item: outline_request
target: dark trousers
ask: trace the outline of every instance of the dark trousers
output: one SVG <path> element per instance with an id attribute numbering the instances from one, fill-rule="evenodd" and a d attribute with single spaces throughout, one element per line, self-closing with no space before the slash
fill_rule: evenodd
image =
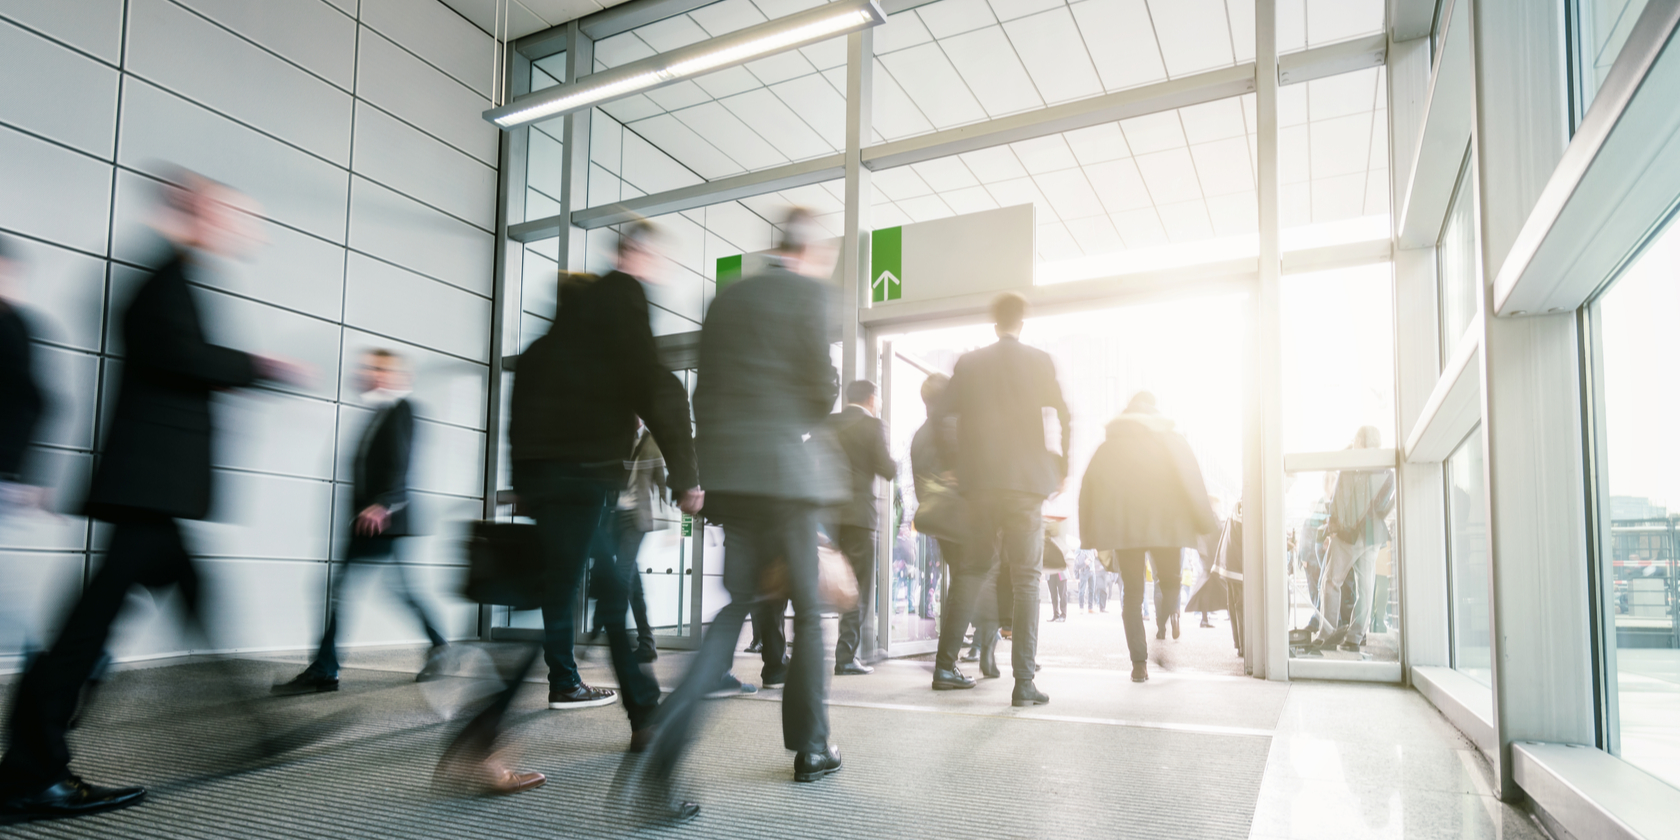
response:
<path id="1" fill-rule="evenodd" d="M 1159 627 L 1164 628 L 1171 613 L 1176 612 L 1180 585 L 1180 550 L 1176 548 L 1153 548 L 1149 549 L 1123 549 L 1115 552 L 1122 588 L 1122 615 L 1130 656 L 1134 663 L 1148 661 L 1148 641 L 1142 615 L 1146 563 L 1154 569 L 1156 586 L 1172 593 L 1170 604 L 1158 605 L 1156 618 Z"/>
<path id="2" fill-rule="evenodd" d="M 577 465 L 554 462 L 514 462 L 515 490 L 538 524 L 545 552 L 547 577 L 543 609 L 545 658 L 549 665 L 551 689 L 572 688 L 563 682 L 575 631 L 575 609 L 588 560 L 592 555 L 608 561 L 599 564 L 600 588 L 597 608 L 604 614 L 611 658 L 632 728 L 644 728 L 658 704 L 660 690 L 652 674 L 639 667 L 626 622 L 629 581 L 634 572 L 635 557 L 619 557 L 612 536 L 612 522 L 620 483 L 608 472 Z"/>
<path id="3" fill-rule="evenodd" d="M 757 598 L 765 566 L 785 558 L 790 598 L 795 610 L 794 648 L 781 708 L 784 747 L 801 752 L 821 752 L 827 749 L 829 730 L 817 565 L 817 518 L 815 506 L 804 502 L 709 492 L 707 506 L 721 522 L 725 533 L 724 585 L 732 600 L 719 611 L 704 634 L 700 649 L 681 682 L 660 710 L 661 726 L 653 750 L 653 770 L 658 777 L 669 779 L 692 739 L 703 700 L 730 668 L 742 627 Z"/>
<path id="4" fill-rule="evenodd" d="M 1042 496 L 1026 492 L 989 490 L 971 492 L 967 497 L 977 538 L 969 544 L 989 553 L 995 551 L 999 563 L 998 584 L 1000 609 L 1004 590 L 1009 590 L 1012 600 L 1010 627 L 1012 631 L 1012 670 L 1016 680 L 1033 680 L 1036 669 L 1036 650 L 1039 621 L 1043 542 Z"/>
<path id="5" fill-rule="evenodd" d="M 627 562 L 629 566 L 629 583 L 628 594 L 629 608 L 636 627 L 636 636 L 639 647 L 652 649 L 655 645 L 654 636 L 649 618 L 641 576 L 636 566 L 639 550 L 645 535 L 622 511 L 618 514 L 615 532 L 617 558 L 621 565 Z M 605 613 L 597 602 L 590 635 L 597 635 L 605 632 Z M 600 585 L 592 582 L 603 572 L 592 571 L 591 597 L 599 599 Z M 613 557 L 603 558 L 596 557 L 595 562 L 601 564 L 597 568 L 605 569 L 613 563 Z"/>
<path id="6" fill-rule="evenodd" d="M 1244 619 L 1245 615 L 1244 598 L 1244 584 L 1242 580 L 1226 580 L 1228 604 L 1228 612 L 1231 622 L 1233 642 L 1239 655 L 1244 654 Z"/>
<path id="7" fill-rule="evenodd" d="M 1054 618 L 1066 618 L 1068 603 L 1068 592 L 1066 579 L 1059 573 L 1053 573 L 1048 577 L 1050 596 Z"/>
<path id="8" fill-rule="evenodd" d="M 191 628 L 202 632 L 199 578 L 185 547 L 176 521 L 166 516 L 137 516 L 114 526 L 107 558 L 82 594 L 49 651 L 36 658 L 18 686 L 9 726 L 10 744 L 0 764 L 0 795 L 29 795 L 68 778 L 69 751 L 64 737 L 75 712 L 81 689 L 101 659 L 112 623 L 118 615 L 128 592 L 135 584 L 155 589 L 173 585 L 178 589 Z"/>
<path id="9" fill-rule="evenodd" d="M 324 676 L 337 677 L 340 667 L 336 639 L 342 614 L 345 588 L 351 578 L 359 575 L 359 571 L 377 564 L 388 564 L 395 575 L 394 589 L 396 593 L 416 615 L 431 644 L 435 647 L 446 643 L 426 609 L 416 596 L 403 566 L 394 562 L 395 537 L 353 535 L 349 543 L 344 560 L 334 566 L 329 598 L 327 622 L 316 657 L 309 670 Z"/>
<path id="10" fill-rule="evenodd" d="M 762 675 L 765 682 L 781 682 L 786 678 L 787 656 L 786 615 L 789 599 L 785 597 L 763 597 L 753 604 L 750 611 L 750 617 L 755 637 L 761 646 L 760 654 L 763 665 Z"/>
<path id="11" fill-rule="evenodd" d="M 862 624 L 872 597 L 876 571 L 876 530 L 842 524 L 838 530 L 838 547 L 849 561 L 857 581 L 858 601 L 854 608 L 840 613 L 839 628 L 835 651 L 836 665 L 847 664 L 858 657 L 862 637 Z"/>
<path id="12" fill-rule="evenodd" d="M 946 564 L 950 582 L 942 607 L 935 668 L 948 670 L 956 667 L 963 640 L 971 621 L 976 622 L 975 643 L 977 647 L 983 644 L 983 632 L 996 633 L 995 621 L 988 626 L 984 618 L 976 619 L 979 602 L 988 574 L 988 564 L 974 561 L 966 555 L 962 544 L 940 538 L 938 544 L 940 555 Z"/>

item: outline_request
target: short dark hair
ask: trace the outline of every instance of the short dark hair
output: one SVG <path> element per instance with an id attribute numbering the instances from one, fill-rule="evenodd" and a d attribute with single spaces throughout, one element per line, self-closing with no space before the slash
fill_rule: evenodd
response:
<path id="1" fill-rule="evenodd" d="M 825 233 L 816 222 L 814 214 L 808 208 L 792 207 L 786 213 L 778 232 L 777 251 L 783 253 L 794 253 L 802 251 L 820 239 L 825 238 Z"/>
<path id="2" fill-rule="evenodd" d="M 401 354 L 391 349 L 380 347 L 377 347 L 364 350 L 364 355 L 370 357 L 394 363 L 399 368 L 406 368 L 406 360 Z"/>
<path id="3" fill-rule="evenodd" d="M 660 228 L 646 219 L 638 218 L 621 226 L 617 248 L 620 258 L 632 249 L 647 251 L 653 250 L 654 244 L 662 235 Z"/>
<path id="4" fill-rule="evenodd" d="M 872 381 L 860 379 L 848 383 L 845 388 L 845 399 L 848 404 L 859 404 L 875 396 L 877 392 L 877 387 Z"/>
<path id="5" fill-rule="evenodd" d="M 993 321 L 996 326 L 1010 330 L 1017 329 L 1023 325 L 1028 305 L 1026 299 L 1020 294 L 1013 292 L 1006 292 L 999 295 L 992 301 L 990 309 Z"/>
<path id="6" fill-rule="evenodd" d="M 942 399 L 951 379 L 945 374 L 936 372 L 927 376 L 920 389 L 920 396 L 931 415 L 935 406 Z"/>

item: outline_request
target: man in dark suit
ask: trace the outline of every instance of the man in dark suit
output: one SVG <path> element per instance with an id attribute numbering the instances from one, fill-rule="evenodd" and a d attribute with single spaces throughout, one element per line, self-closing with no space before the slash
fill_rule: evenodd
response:
<path id="1" fill-rule="evenodd" d="M 358 568 L 395 560 L 395 539 L 411 534 L 408 488 L 415 427 L 408 374 L 402 357 L 388 349 L 372 349 L 363 355 L 360 371 L 364 401 L 375 408 L 360 438 L 352 465 L 351 534 L 344 561 L 333 570 L 326 627 L 316 657 L 307 669 L 292 680 L 272 687 L 275 694 L 295 694 L 334 691 L 339 687 L 339 661 L 336 639 L 342 612 L 344 586 Z M 417 597 L 402 565 L 393 563 L 398 594 L 415 614 L 432 646 L 417 681 L 433 680 L 441 667 L 446 641 Z"/>
<path id="2" fill-rule="evenodd" d="M 209 269 L 204 255 L 238 256 L 260 240 L 248 202 L 233 190 L 184 171 L 173 175 L 154 225 L 171 246 L 157 268 L 141 283 L 120 323 L 126 351 L 116 405 L 85 507 L 88 516 L 113 524 L 107 557 L 71 612 L 51 649 L 36 660 L 19 685 L 9 724 L 10 744 L 0 764 L 0 817 L 40 818 L 81 815 L 135 804 L 145 795 L 141 788 L 108 788 L 89 785 L 70 773 L 66 733 L 81 688 L 100 658 L 111 626 L 131 586 L 176 587 L 192 623 L 201 629 L 198 576 L 182 539 L 178 519 L 205 519 L 211 506 L 211 392 L 251 385 L 262 379 L 302 380 L 296 365 L 210 344 L 205 338 L 189 281 Z"/>
<path id="3" fill-rule="evenodd" d="M 725 534 L 724 584 L 731 597 L 706 632 L 698 655 L 666 706 L 655 750 L 654 778 L 667 783 L 692 734 L 698 702 L 717 685 L 730 665 L 744 619 L 757 598 L 764 569 L 778 560 L 786 563 L 790 597 L 795 611 L 794 647 L 782 704 L 784 746 L 796 752 L 795 781 L 814 781 L 840 768 L 840 754 L 829 742 L 817 567 L 818 507 L 845 499 L 841 464 L 826 464 L 806 438 L 826 420 L 836 398 L 837 384 L 827 341 L 827 291 L 814 277 L 827 277 L 834 251 L 808 211 L 794 209 L 782 224 L 773 266 L 727 287 L 712 304 L 702 331 L 695 405 L 697 428 L 696 448 L 708 493 L 706 515 L 722 524 Z"/>
<path id="4" fill-rule="evenodd" d="M 1047 497 L 1057 492 L 1066 477 L 1070 419 L 1050 355 L 1020 342 L 1027 303 L 1019 294 L 1007 293 L 994 300 L 991 311 L 999 340 L 995 344 L 964 354 L 956 363 L 947 394 L 948 406 L 956 421 L 955 461 L 960 492 L 969 503 L 974 535 L 969 551 L 995 550 L 1001 564 L 998 579 L 1000 608 L 1004 589 L 1012 591 L 1012 652 L 1015 687 L 1011 702 L 1015 707 L 1047 703 L 1049 698 L 1034 685 L 1043 541 L 1042 506 Z M 1044 411 L 1054 409 L 1060 424 L 1059 453 L 1047 449 Z M 965 622 L 975 605 L 971 602 L 951 605 Z"/>
<path id="5" fill-rule="evenodd" d="M 12 286 L 17 280 L 17 260 L 5 238 L 0 238 L 0 520 L 6 518 L 8 508 L 39 504 L 42 490 L 27 483 L 25 465 L 27 454 L 44 411 L 45 400 L 34 370 L 32 339 L 29 326 L 20 307 L 21 293 Z"/>
<path id="6" fill-rule="evenodd" d="M 877 415 L 877 387 L 866 379 L 849 382 L 845 390 L 846 406 L 831 419 L 832 427 L 848 462 L 850 477 L 850 498 L 838 509 L 838 546 L 851 563 L 858 584 L 858 604 L 841 614 L 835 653 L 835 676 L 872 674 L 873 669 L 857 660 L 862 633 L 862 624 L 876 574 L 876 533 L 878 522 L 876 476 L 889 480 L 896 478 L 896 466 L 888 450 L 885 427 Z"/>

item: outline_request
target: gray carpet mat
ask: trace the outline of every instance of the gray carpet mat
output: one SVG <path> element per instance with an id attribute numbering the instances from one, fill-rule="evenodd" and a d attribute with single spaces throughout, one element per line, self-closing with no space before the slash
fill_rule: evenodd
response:
<path id="1" fill-rule="evenodd" d="M 95 783 L 148 785 L 152 794 L 137 808 L 88 818 L 7 826 L 0 835 L 33 838 L 378 838 L 485 837 L 640 838 L 897 838 L 1247 838 L 1270 743 L 1265 735 L 1227 734 L 992 715 L 837 706 L 831 710 L 834 739 L 846 756 L 843 771 L 813 785 L 792 782 L 792 755 L 780 747 L 779 703 L 739 698 L 709 702 L 709 725 L 684 768 L 682 791 L 704 807 L 697 820 L 677 827 L 648 823 L 638 783 L 640 760 L 623 753 L 629 732 L 621 707 L 549 713 L 540 686 L 527 686 L 511 715 L 508 741 L 519 751 L 518 765 L 548 774 L 546 786 L 507 798 L 473 798 L 442 793 L 431 786 L 432 767 L 458 725 L 436 711 L 472 683 L 454 678 L 420 688 L 403 672 L 346 670 L 344 690 L 334 694 L 237 701 L 296 668 L 269 661 L 202 662 L 118 673 L 105 687 L 73 737 L 74 769 Z M 272 758 L 257 758 L 258 719 L 269 740 L 291 749 Z"/>

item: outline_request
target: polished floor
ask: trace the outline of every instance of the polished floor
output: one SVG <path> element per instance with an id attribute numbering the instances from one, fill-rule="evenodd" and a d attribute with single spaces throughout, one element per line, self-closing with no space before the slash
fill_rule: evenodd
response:
<path id="1" fill-rule="evenodd" d="M 1487 767 L 1469 744 L 1416 693 L 1398 687 L 1317 683 L 1281 684 L 1191 670 L 1162 670 L 1141 686 L 1114 669 L 1049 666 L 1040 678 L 1052 704 L 1029 710 L 1009 707 L 1007 681 L 987 681 L 971 692 L 930 693 L 928 662 L 891 661 L 867 676 L 832 680 L 834 739 L 846 750 L 847 768 L 819 785 L 793 785 L 790 754 L 780 749 L 776 691 L 710 703 L 712 726 L 691 760 L 682 784 L 706 808 L 694 823 L 672 829 L 640 818 L 636 761 L 621 753 L 628 734 L 620 708 L 546 712 L 538 685 L 524 692 L 513 720 L 520 764 L 550 774 L 547 787 L 506 799 L 463 799 L 433 791 L 429 773 L 458 709 L 480 685 L 468 677 L 491 667 L 491 647 L 461 644 L 456 678 L 417 686 L 410 680 L 418 650 L 354 651 L 339 694 L 258 702 L 257 708 L 295 749 L 274 759 L 248 758 L 248 720 L 208 686 L 231 678 L 246 693 L 296 666 L 284 659 L 176 665 L 123 672 L 99 698 L 76 737 L 79 771 L 98 781 L 147 783 L 154 795 L 138 809 L 84 820 L 0 828 L 0 835 L 24 837 L 610 837 L 1337 838 L 1544 838 L 1529 816 L 1492 798 Z M 673 683 L 687 657 L 673 651 L 654 665 L 664 684 Z M 611 684 L 610 672 L 596 655 L 581 662 L 587 681 Z M 737 673 L 756 678 L 756 657 L 741 656 Z"/>

